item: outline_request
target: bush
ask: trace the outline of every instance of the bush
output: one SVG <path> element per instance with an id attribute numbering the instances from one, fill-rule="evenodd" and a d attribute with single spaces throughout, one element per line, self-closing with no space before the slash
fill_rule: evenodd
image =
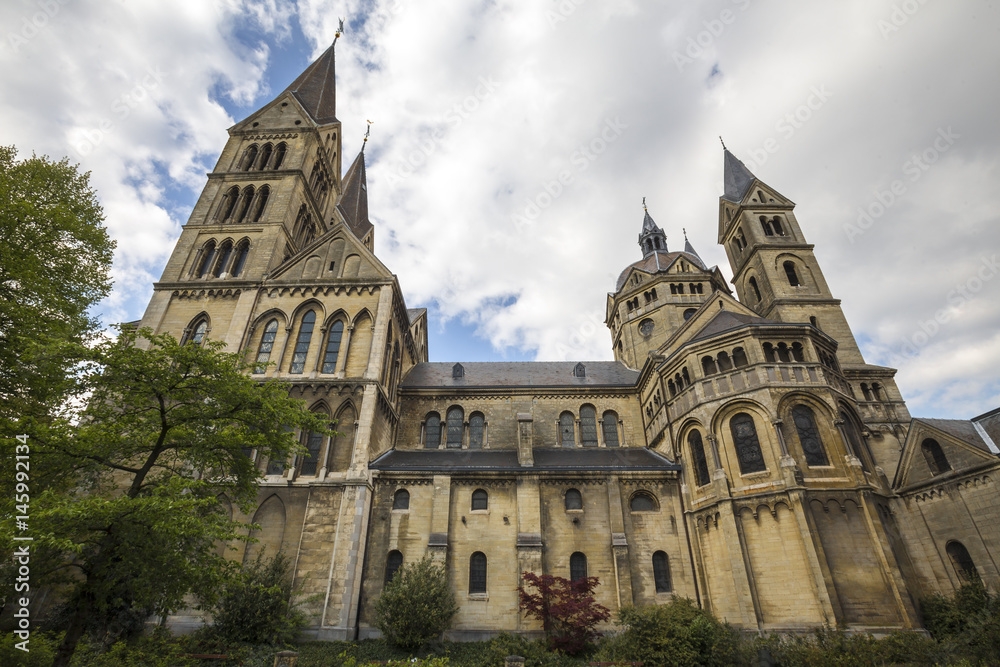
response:
<path id="1" fill-rule="evenodd" d="M 642 661 L 649 665 L 677 666 L 698 665 L 728 665 L 743 662 L 738 655 L 743 643 L 738 631 L 717 621 L 710 613 L 699 608 L 688 598 L 676 597 L 667 604 L 642 607 L 624 607 L 619 612 L 619 623 L 626 628 L 603 643 L 597 655 L 600 661 Z"/>
<path id="2" fill-rule="evenodd" d="M 998 664 L 996 656 L 1000 655 L 1000 597 L 989 592 L 978 577 L 964 583 L 950 599 L 936 594 L 920 601 L 926 629 L 945 648 L 958 655 L 992 662 L 987 664 Z"/>
<path id="3" fill-rule="evenodd" d="M 23 641 L 12 634 L 5 634 L 0 637 L 0 665 L 8 666 L 41 667 L 49 667 L 54 659 L 56 648 L 60 640 L 60 636 L 32 632 L 28 644 L 29 651 L 26 652 L 16 648 L 15 644 Z"/>
<path id="4" fill-rule="evenodd" d="M 593 591 L 600 583 L 598 577 L 585 577 L 571 581 L 561 577 L 549 575 L 539 576 L 531 572 L 522 572 L 525 584 L 518 588 L 521 609 L 528 616 L 541 620 L 551 648 L 574 655 L 585 649 L 593 639 L 599 635 L 595 627 L 610 618 L 609 610 L 595 601 Z M 536 588 L 537 593 L 528 592 L 528 587 Z"/>
<path id="5" fill-rule="evenodd" d="M 227 582 L 218 598 L 209 608 L 213 615 L 213 623 L 207 634 L 227 642 L 255 644 L 282 644 L 295 640 L 306 623 L 305 614 L 294 606 L 291 599 L 294 593 L 291 583 L 290 563 L 281 552 L 272 558 L 265 558 L 261 551 L 254 561 L 246 565 Z"/>
<path id="6" fill-rule="evenodd" d="M 453 592 L 449 586 L 445 570 L 426 557 L 411 565 L 402 567 L 384 589 L 375 606 L 375 624 L 389 641 L 403 649 L 416 649 L 439 637 L 449 626 L 458 609 Z"/>

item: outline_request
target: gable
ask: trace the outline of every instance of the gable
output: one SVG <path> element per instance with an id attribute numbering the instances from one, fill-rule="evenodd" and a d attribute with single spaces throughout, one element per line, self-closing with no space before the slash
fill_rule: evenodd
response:
<path id="1" fill-rule="evenodd" d="M 352 232 L 342 223 L 338 223 L 305 247 L 272 272 L 270 278 L 274 280 L 289 281 L 314 281 L 318 279 L 341 280 L 392 278 L 392 274 Z"/>
<path id="2" fill-rule="evenodd" d="M 701 338 L 706 338 L 729 329 L 738 327 L 753 322 L 764 323 L 768 322 L 746 306 L 742 304 L 726 293 L 716 290 L 711 295 L 698 309 L 660 348 L 660 352 L 668 356 L 685 344 Z M 717 331 L 712 330 L 713 322 L 721 315 L 733 320 Z"/>
<path id="3" fill-rule="evenodd" d="M 997 456 L 990 452 L 986 444 L 975 432 L 972 422 L 964 420 L 931 420 L 913 419 L 893 485 L 897 490 L 932 482 L 938 478 L 949 478 L 966 470 L 972 469 L 998 460 Z M 924 447 L 925 440 L 929 446 Z"/>
<path id="4" fill-rule="evenodd" d="M 250 131 L 262 131 L 274 128 L 300 128 L 304 123 L 306 127 L 311 128 L 315 125 L 294 95 L 286 91 L 266 105 L 230 128 L 229 132 Z"/>
<path id="5" fill-rule="evenodd" d="M 730 229 L 739 223 L 743 209 L 754 209 L 775 207 L 786 208 L 793 208 L 796 204 L 759 179 L 753 178 L 741 201 L 737 203 L 724 197 L 720 197 L 718 243 L 724 243 Z"/>

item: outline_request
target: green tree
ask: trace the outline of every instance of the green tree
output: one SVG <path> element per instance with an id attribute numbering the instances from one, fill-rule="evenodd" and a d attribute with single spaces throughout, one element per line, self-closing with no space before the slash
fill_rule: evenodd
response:
<path id="1" fill-rule="evenodd" d="M 181 345 L 169 335 L 153 335 L 150 330 L 122 331 L 117 339 L 101 343 L 92 350 L 90 362 L 78 372 L 78 410 L 64 413 L 59 426 L 33 442 L 32 461 L 44 461 L 46 469 L 62 471 L 63 484 L 52 484 L 33 499 L 31 521 L 35 548 L 50 559 L 33 560 L 35 574 L 45 573 L 49 585 L 61 571 L 70 574 L 62 582 L 70 588 L 65 634 L 54 665 L 67 665 L 84 631 L 95 624 L 106 634 L 130 615 L 140 619 L 151 613 L 164 614 L 182 607 L 185 594 L 196 590 L 209 600 L 234 567 L 218 553 L 217 543 L 246 538 L 247 526 L 230 520 L 220 507 L 220 493 L 250 512 L 256 497 L 260 471 L 248 454 L 255 450 L 259 458 L 285 458 L 296 448 L 290 428 L 329 433 L 329 424 L 290 397 L 285 384 L 252 380 L 242 354 L 222 352 L 223 342 Z"/>
<path id="2" fill-rule="evenodd" d="M 18 161 L 16 148 L 0 146 L 0 433 L 10 434 L 11 429 L 24 430 L 33 420 L 44 420 L 49 410 L 73 389 L 65 383 L 67 372 L 79 358 L 80 347 L 65 343 L 88 343 L 97 330 L 97 323 L 88 310 L 109 293 L 111 285 L 109 274 L 114 246 L 103 225 L 103 211 L 89 182 L 89 173 L 82 173 L 65 158 L 56 163 L 42 155 Z"/>
<path id="3" fill-rule="evenodd" d="M 458 608 L 444 569 L 426 557 L 417 562 L 399 569 L 383 591 L 375 606 L 375 624 L 389 641 L 404 649 L 416 649 L 439 637 L 449 626 Z"/>

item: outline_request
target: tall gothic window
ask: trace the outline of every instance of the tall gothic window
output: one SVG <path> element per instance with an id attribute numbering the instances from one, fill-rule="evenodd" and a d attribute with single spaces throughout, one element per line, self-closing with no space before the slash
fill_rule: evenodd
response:
<path id="1" fill-rule="evenodd" d="M 979 578 L 979 575 L 973 560 L 967 549 L 961 542 L 955 541 L 949 541 L 946 546 L 946 551 L 951 560 L 956 571 L 961 578 L 966 581 L 973 581 Z"/>
<path id="2" fill-rule="evenodd" d="M 484 553 L 476 551 L 470 558 L 469 581 L 469 594 L 487 593 L 487 559 Z"/>
<path id="3" fill-rule="evenodd" d="M 461 448 L 463 443 L 464 417 L 464 413 L 461 407 L 453 406 L 447 411 L 446 422 L 447 433 L 446 448 Z"/>
<path id="4" fill-rule="evenodd" d="M 267 169 L 269 161 L 273 151 L 273 146 L 269 142 L 261 148 L 260 155 L 258 162 L 258 170 L 263 170 Z"/>
<path id="5" fill-rule="evenodd" d="M 264 186 L 260 189 L 251 219 L 254 223 L 260 221 L 268 201 L 270 193 L 270 189 L 268 186 Z"/>
<path id="6" fill-rule="evenodd" d="M 400 551 L 396 550 L 393 550 L 388 553 L 385 574 L 385 584 L 389 584 L 393 579 L 396 573 L 401 567 L 403 563 L 403 557 Z"/>
<path id="7" fill-rule="evenodd" d="M 792 416 L 803 451 L 807 465 L 812 466 L 828 466 L 829 462 L 815 419 L 813 411 L 805 405 L 798 405 L 792 409 Z"/>
<path id="8" fill-rule="evenodd" d="M 206 319 L 201 319 L 193 328 L 189 339 L 188 344 L 201 345 L 207 332 L 207 328 L 208 324 Z"/>
<path id="9" fill-rule="evenodd" d="M 471 415 L 469 421 L 469 449 L 482 449 L 484 444 L 485 426 L 485 419 L 482 413 L 476 412 Z"/>
<path id="10" fill-rule="evenodd" d="M 577 581 L 587 577 L 587 560 L 585 555 L 581 552 L 574 552 L 570 558 L 570 581 Z"/>
<path id="11" fill-rule="evenodd" d="M 584 405 L 580 409 L 581 443 L 583 447 L 596 447 L 598 444 L 598 438 L 595 407 L 588 405 Z"/>
<path id="12" fill-rule="evenodd" d="M 575 446 L 574 415 L 569 412 L 563 412 L 560 416 L 559 424 L 560 428 L 560 442 L 563 447 L 571 447 Z"/>
<path id="13" fill-rule="evenodd" d="M 243 171 L 251 171 L 258 154 L 258 146 L 254 144 L 250 146 L 245 154 L 243 163 L 241 167 Z"/>
<path id="14" fill-rule="evenodd" d="M 652 564 L 653 568 L 655 589 L 656 593 L 666 593 L 672 591 L 672 584 L 671 580 L 668 556 L 664 551 L 655 551 L 652 557 Z"/>
<path id="15" fill-rule="evenodd" d="M 757 302 L 760 302 L 762 299 L 761 293 L 756 280 L 755 277 L 750 277 L 748 283 L 752 290 L 754 296 Z"/>
<path id="16" fill-rule="evenodd" d="M 315 476 L 317 471 L 317 466 L 323 439 L 322 433 L 308 432 L 305 438 L 306 451 L 301 465 L 300 474 L 304 476 Z"/>
<path id="17" fill-rule="evenodd" d="M 620 444 L 618 434 L 618 416 L 616 412 L 612 411 L 606 411 L 602 417 L 602 427 L 605 445 L 608 447 L 618 447 Z"/>
<path id="18" fill-rule="evenodd" d="M 272 319 L 267 324 L 264 329 L 258 349 L 254 371 L 255 374 L 261 374 L 266 372 L 267 367 L 276 337 L 278 327 L 278 323 L 276 319 Z"/>
<path id="19" fill-rule="evenodd" d="M 242 272 L 248 256 L 250 245 L 249 241 L 244 240 L 237 245 L 236 255 L 230 275 L 233 277 L 238 277 Z"/>
<path id="20" fill-rule="evenodd" d="M 800 281 L 796 271 L 794 262 L 790 261 L 783 262 L 783 267 L 790 286 L 800 286 Z"/>
<path id="21" fill-rule="evenodd" d="M 766 466 L 764 460 L 753 419 L 749 414 L 739 413 L 731 419 L 730 424 L 737 456 L 741 473 L 744 474 L 766 470 Z"/>
<path id="22" fill-rule="evenodd" d="M 330 328 L 322 369 L 322 373 L 326 374 L 336 372 L 337 361 L 343 333 L 344 325 L 343 321 L 337 319 Z"/>
<path id="23" fill-rule="evenodd" d="M 430 449 L 437 449 L 440 444 L 440 436 L 441 426 L 440 417 L 437 412 L 432 412 L 427 415 L 425 422 L 425 448 Z"/>
<path id="24" fill-rule="evenodd" d="M 280 168 L 285 157 L 287 148 L 286 144 L 282 142 L 277 145 L 275 152 L 274 163 L 272 169 L 276 170 Z"/>
<path id="25" fill-rule="evenodd" d="M 289 373 L 300 374 L 304 372 L 305 364 L 316 318 L 315 311 L 309 310 L 303 317 L 301 323 L 299 332 L 293 354 Z"/>
<path id="26" fill-rule="evenodd" d="M 230 259 L 231 258 L 233 246 L 231 241 L 226 241 L 219 247 L 218 258 L 212 271 L 212 275 L 215 277 L 220 277 L 225 270 Z"/>
<path id="27" fill-rule="evenodd" d="M 205 277 L 210 271 L 214 261 L 216 253 L 216 246 L 215 241 L 210 241 L 204 245 L 202 253 L 202 258 L 200 266 L 197 272 L 197 277 Z"/>
<path id="28" fill-rule="evenodd" d="M 688 441 L 691 451 L 693 468 L 695 473 L 696 481 L 698 486 L 703 486 L 709 483 L 710 479 L 709 471 L 702 438 L 699 431 L 693 429 L 688 436 Z"/>

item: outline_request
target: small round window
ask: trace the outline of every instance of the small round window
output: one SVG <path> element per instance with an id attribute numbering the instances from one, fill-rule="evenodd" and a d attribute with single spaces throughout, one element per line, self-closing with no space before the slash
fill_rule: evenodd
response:
<path id="1" fill-rule="evenodd" d="M 652 319 L 647 318 L 642 320 L 639 324 L 639 332 L 644 336 L 650 336 L 654 329 L 654 323 Z"/>
<path id="2" fill-rule="evenodd" d="M 683 316 L 685 320 L 689 319 L 693 316 L 697 309 L 691 308 L 684 310 Z"/>

